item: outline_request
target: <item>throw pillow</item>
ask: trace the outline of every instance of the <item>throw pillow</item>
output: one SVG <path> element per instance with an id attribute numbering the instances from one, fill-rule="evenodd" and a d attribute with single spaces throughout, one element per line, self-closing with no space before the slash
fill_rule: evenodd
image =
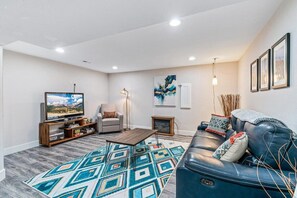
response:
<path id="1" fill-rule="evenodd" d="M 220 146 L 219 146 L 213 154 L 213 157 L 221 160 L 231 162 L 235 162 L 239 160 L 244 154 L 248 146 L 248 137 L 245 132 L 241 132 L 235 135 L 234 135 L 227 140 Z"/>
<path id="2" fill-rule="evenodd" d="M 226 135 L 226 130 L 227 130 L 230 123 L 230 117 L 228 117 L 212 114 L 212 116 L 209 124 L 205 131 L 215 133 L 225 137 Z"/>
<path id="3" fill-rule="evenodd" d="M 104 112 L 104 113 L 103 117 L 106 118 L 115 118 L 116 116 L 116 112 Z"/>

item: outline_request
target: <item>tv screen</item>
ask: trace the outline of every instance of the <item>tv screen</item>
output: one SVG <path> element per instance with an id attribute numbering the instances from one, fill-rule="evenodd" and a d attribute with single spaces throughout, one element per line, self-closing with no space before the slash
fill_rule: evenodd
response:
<path id="1" fill-rule="evenodd" d="M 55 120 L 64 118 L 84 115 L 84 94 L 82 93 L 68 93 L 50 92 L 46 92 L 45 95 L 45 106 L 46 120 Z"/>

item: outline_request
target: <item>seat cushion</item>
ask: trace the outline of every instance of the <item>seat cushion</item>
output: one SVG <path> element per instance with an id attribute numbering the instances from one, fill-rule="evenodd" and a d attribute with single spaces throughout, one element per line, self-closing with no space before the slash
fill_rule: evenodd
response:
<path id="1" fill-rule="evenodd" d="M 190 145 L 190 147 L 194 148 L 198 148 L 205 149 L 211 151 L 215 151 L 224 141 L 224 137 L 222 140 L 218 139 L 211 139 L 206 137 L 194 136 Z"/>
<path id="2" fill-rule="evenodd" d="M 103 126 L 118 125 L 120 124 L 120 122 L 119 118 L 106 118 L 102 120 L 102 122 Z"/>
<path id="3" fill-rule="evenodd" d="M 109 126 L 103 126 L 103 130 L 102 133 L 109 132 L 114 132 L 121 131 L 120 126 L 121 125 L 111 125 Z"/>

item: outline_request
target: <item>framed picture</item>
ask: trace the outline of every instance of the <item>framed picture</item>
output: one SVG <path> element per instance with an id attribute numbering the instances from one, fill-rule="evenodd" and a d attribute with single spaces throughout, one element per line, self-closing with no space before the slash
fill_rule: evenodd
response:
<path id="1" fill-rule="evenodd" d="M 283 37 L 276 43 L 272 46 L 272 88 L 275 89 L 287 87 L 289 87 L 290 83 L 290 34 L 288 33 Z"/>
<path id="2" fill-rule="evenodd" d="M 260 91 L 270 90 L 270 63 L 271 62 L 270 55 L 270 49 L 269 49 L 259 57 L 259 87 Z"/>
<path id="3" fill-rule="evenodd" d="M 258 90 L 258 59 L 251 64 L 250 72 L 251 74 L 249 75 L 251 75 L 250 79 L 251 83 L 251 92 L 257 92 Z"/>
<path id="4" fill-rule="evenodd" d="M 154 105 L 157 106 L 176 106 L 176 88 L 177 84 L 176 79 L 176 75 L 169 75 L 165 76 L 158 76 L 154 77 Z"/>

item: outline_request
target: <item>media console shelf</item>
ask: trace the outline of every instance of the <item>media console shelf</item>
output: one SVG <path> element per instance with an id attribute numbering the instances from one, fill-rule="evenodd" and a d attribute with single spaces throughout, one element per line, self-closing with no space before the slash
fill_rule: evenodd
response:
<path id="1" fill-rule="evenodd" d="M 40 123 L 39 126 L 39 143 L 42 145 L 50 147 L 57 144 L 61 143 L 81 137 L 92 134 L 96 132 L 97 124 L 97 122 L 87 123 L 86 124 L 85 118 L 80 118 L 76 119 L 70 120 L 66 122 L 62 121 L 58 122 L 48 122 Z M 69 127 L 69 124 L 75 124 L 78 126 Z"/>

